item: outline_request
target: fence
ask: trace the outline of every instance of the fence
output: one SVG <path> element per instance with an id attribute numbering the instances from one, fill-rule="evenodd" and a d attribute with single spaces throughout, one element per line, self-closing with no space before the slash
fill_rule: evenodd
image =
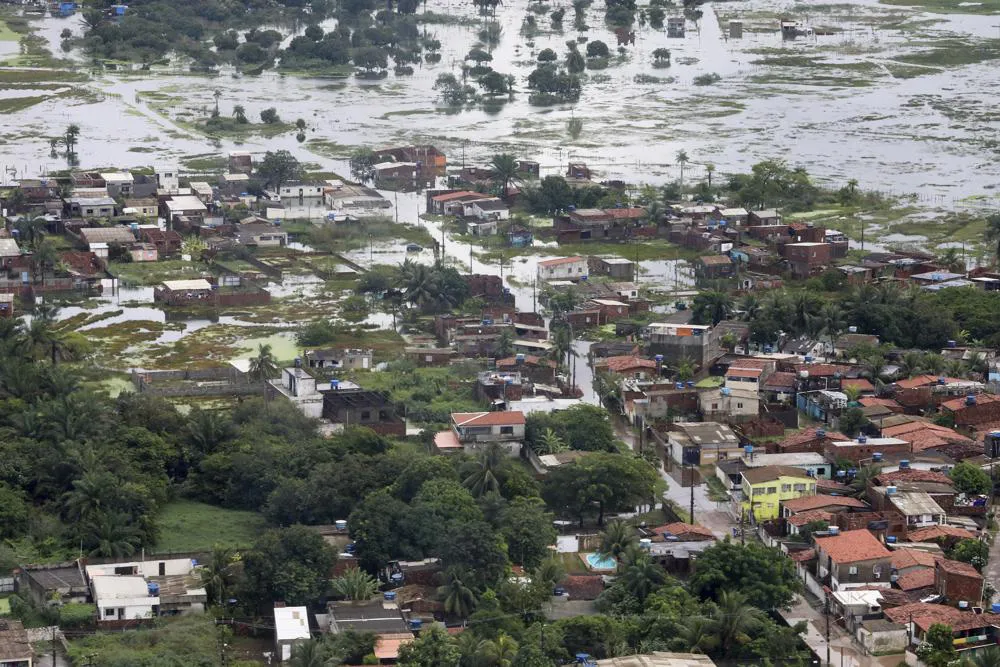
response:
<path id="1" fill-rule="evenodd" d="M 0 577 L 0 593 L 11 593 L 15 591 L 15 579 L 12 577 Z"/>
<path id="2" fill-rule="evenodd" d="M 263 393 L 264 383 L 250 381 L 245 374 L 232 367 L 227 366 L 196 370 L 154 371 L 133 371 L 131 379 L 138 392 L 159 396 L 236 396 Z"/>

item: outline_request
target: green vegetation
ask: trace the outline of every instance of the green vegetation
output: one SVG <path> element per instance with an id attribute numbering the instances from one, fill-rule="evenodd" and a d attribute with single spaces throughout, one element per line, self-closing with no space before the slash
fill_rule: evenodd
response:
<path id="1" fill-rule="evenodd" d="M 111 666 L 153 667 L 168 664 L 210 666 L 221 664 L 218 659 L 218 634 L 214 619 L 207 615 L 194 615 L 158 622 L 155 628 L 143 629 L 132 629 L 128 632 L 103 632 L 71 642 L 69 654 L 76 664 L 85 664 L 89 657 L 96 664 Z"/>
<path id="2" fill-rule="evenodd" d="M 140 262 L 118 263 L 112 262 L 108 270 L 125 284 L 143 286 L 154 286 L 166 280 L 178 280 L 204 277 L 209 272 L 204 264 L 176 259 L 154 262 Z"/>
<path id="3" fill-rule="evenodd" d="M 908 6 L 906 7 L 916 6 L 928 12 L 943 14 L 983 14 L 992 15 L 1000 11 L 1000 0 L 979 0 L 967 3 L 956 3 L 949 0 L 880 0 L 881 4 L 889 5 Z"/>
<path id="4" fill-rule="evenodd" d="M 264 526 L 264 521 L 256 512 L 233 510 L 188 500 L 176 500 L 165 505 L 158 519 L 161 534 L 152 552 L 159 553 L 207 551 L 214 545 L 219 544 L 236 548 L 244 548 L 251 545 Z"/>

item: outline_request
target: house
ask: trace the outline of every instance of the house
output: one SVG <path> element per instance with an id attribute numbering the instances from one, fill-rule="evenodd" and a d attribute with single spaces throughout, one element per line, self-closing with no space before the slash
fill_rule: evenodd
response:
<path id="1" fill-rule="evenodd" d="M 377 157 L 398 162 L 411 162 L 420 163 L 423 168 L 443 170 L 447 165 L 446 155 L 434 146 L 430 145 L 416 145 L 414 146 L 392 147 L 379 149 L 374 152 Z"/>
<path id="2" fill-rule="evenodd" d="M 466 222 L 466 227 L 469 234 L 481 237 L 497 235 L 498 230 L 498 221 L 491 219 L 481 220 L 473 219 Z"/>
<path id="3" fill-rule="evenodd" d="M 589 267 L 592 274 L 606 275 L 616 280 L 630 282 L 635 279 L 635 263 L 630 260 L 619 257 L 605 257 L 591 256 L 589 259 Z"/>
<path id="4" fill-rule="evenodd" d="M 448 191 L 430 196 L 428 203 L 428 212 L 433 214 L 442 215 L 464 215 L 464 205 L 476 201 L 491 198 L 482 193 L 465 190 L 459 190 L 457 191 Z"/>
<path id="5" fill-rule="evenodd" d="M 61 603 L 82 603 L 86 602 L 90 592 L 80 560 L 48 565 L 31 565 L 20 568 L 16 575 L 17 591 L 23 597 L 28 597 L 41 607 L 57 600 Z"/>
<path id="6" fill-rule="evenodd" d="M 904 455 L 910 453 L 910 445 L 906 440 L 888 437 L 878 438 L 869 438 L 865 436 L 860 436 L 854 440 L 831 442 L 826 445 L 825 452 L 829 460 L 836 460 L 845 459 L 857 464 L 863 461 L 870 461 L 879 456 Z"/>
<path id="7" fill-rule="evenodd" d="M 595 370 L 604 370 L 610 373 L 638 379 L 655 378 L 658 374 L 658 365 L 656 361 L 635 356 L 615 356 L 596 360 L 593 365 Z"/>
<path id="8" fill-rule="evenodd" d="M 815 538 L 818 560 L 817 575 L 820 580 L 828 584 L 833 591 L 864 586 L 890 587 L 891 553 L 868 529 L 860 529 L 841 532 L 831 527 L 829 536 Z"/>
<path id="9" fill-rule="evenodd" d="M 680 522 L 676 522 L 651 529 L 653 535 L 665 541 L 676 541 L 680 542 L 697 541 L 715 540 L 715 537 L 711 530 L 704 526 Z"/>
<path id="10" fill-rule="evenodd" d="M 869 486 L 869 498 L 874 508 L 879 511 L 895 511 L 905 519 L 902 535 L 897 531 L 890 531 L 902 538 L 910 531 L 939 525 L 945 523 L 946 513 L 926 491 L 911 489 L 905 490 L 893 485 L 883 487 L 879 486 Z"/>
<path id="11" fill-rule="evenodd" d="M 159 254 L 156 246 L 150 243 L 134 243 L 128 246 L 128 251 L 132 262 L 156 262 L 159 258 Z"/>
<path id="12" fill-rule="evenodd" d="M 122 627 L 137 620 L 151 619 L 157 616 L 197 613 L 205 611 L 207 595 L 201 584 L 195 561 L 185 558 L 90 565 L 84 569 L 91 588 L 92 599 L 97 608 L 99 626 Z"/>
<path id="13" fill-rule="evenodd" d="M 670 425 L 671 430 L 667 432 L 667 455 L 675 464 L 700 466 L 732 458 L 739 458 L 743 451 L 738 437 L 727 425 L 714 422 L 676 422 Z"/>
<path id="14" fill-rule="evenodd" d="M 581 667 L 714 667 L 715 663 L 712 659 L 702 654 L 670 652 L 658 652 L 595 660 L 589 660 L 589 655 Z M 578 654 L 576 663 L 580 664 L 580 658 Z"/>
<path id="15" fill-rule="evenodd" d="M 183 245 L 183 238 L 178 232 L 171 230 L 162 230 L 157 227 L 149 226 L 141 226 L 139 229 L 140 239 L 155 246 L 159 256 L 166 258 L 180 253 Z"/>
<path id="16" fill-rule="evenodd" d="M 498 371 L 507 372 L 516 372 L 534 383 L 553 385 L 556 380 L 557 363 L 553 360 L 533 355 L 519 354 L 512 357 L 496 360 L 496 367 Z"/>
<path id="17" fill-rule="evenodd" d="M 128 227 L 122 226 L 115 226 L 111 227 L 85 227 L 79 229 L 79 234 L 82 241 L 89 246 L 96 243 L 129 245 L 136 241 L 135 235 Z"/>
<path id="18" fill-rule="evenodd" d="M 381 597 L 366 601 L 334 601 L 327 604 L 330 633 L 335 634 L 350 631 L 361 633 L 372 633 L 377 635 L 403 633 L 409 632 L 409 628 L 402 614 L 394 591 L 384 592 Z"/>
<path id="19" fill-rule="evenodd" d="M 667 361 L 676 362 L 687 360 L 701 367 L 705 367 L 712 358 L 712 327 L 707 325 L 678 324 L 668 323 L 651 323 L 644 329 L 644 335 L 649 343 L 649 353 L 654 354 L 662 354 Z"/>
<path id="20" fill-rule="evenodd" d="M 280 607 L 276 606 L 274 610 L 275 646 L 278 659 L 283 662 L 290 660 L 295 647 L 307 642 L 312 638 L 309 628 L 308 613 L 307 607 Z"/>
<path id="21" fill-rule="evenodd" d="M 208 210 L 205 204 L 197 197 L 193 195 L 172 195 L 161 200 L 160 213 L 163 218 L 167 220 L 168 228 L 173 221 L 179 218 L 193 218 L 198 219 L 202 218 L 207 214 Z"/>
<path id="22" fill-rule="evenodd" d="M 23 254 L 18 244 L 16 239 L 10 238 L 0 238 L 0 269 L 9 271 L 13 269 L 16 262 Z"/>
<path id="23" fill-rule="evenodd" d="M 164 281 L 154 291 L 154 302 L 177 306 L 200 303 L 207 305 L 214 303 L 213 294 L 214 286 L 205 279 L 190 279 L 186 280 L 178 280 Z"/>
<path id="24" fill-rule="evenodd" d="M 589 274 L 587 258 L 578 256 L 549 259 L 538 263 L 537 274 L 538 280 L 544 281 L 557 280 L 569 280 L 573 281 L 586 280 Z"/>
<path id="25" fill-rule="evenodd" d="M 399 415 L 405 412 L 405 407 L 392 403 L 387 392 L 364 390 L 353 390 L 339 391 L 339 384 L 324 393 L 322 413 L 323 418 L 342 428 L 357 426 L 369 428 L 382 435 L 404 437 L 406 433 L 406 425 L 404 419 Z"/>
<path id="26" fill-rule="evenodd" d="M 179 176 L 176 165 L 158 165 L 154 167 L 154 174 L 156 181 L 158 195 L 174 195 L 180 193 Z"/>
<path id="27" fill-rule="evenodd" d="M 193 181 L 189 183 L 189 188 L 194 195 L 205 204 L 210 204 L 214 199 L 214 191 L 212 187 L 209 183 L 200 181 Z"/>
<path id="28" fill-rule="evenodd" d="M 797 384 L 797 380 L 794 373 L 786 372 L 776 372 L 769 375 L 760 385 L 760 390 L 761 397 L 767 403 L 792 403 L 795 397 Z"/>
<path id="29" fill-rule="evenodd" d="M 114 199 L 110 197 L 85 197 L 74 196 L 66 200 L 66 211 L 72 217 L 95 218 L 112 218 L 115 214 L 117 205 Z"/>
<path id="30" fill-rule="evenodd" d="M 474 394 L 477 400 L 488 403 L 495 409 L 502 408 L 507 405 L 508 401 L 518 401 L 522 399 L 528 386 L 527 382 L 521 378 L 518 373 L 491 371 L 484 371 L 477 374 L 476 382 L 474 386 Z"/>
<path id="31" fill-rule="evenodd" d="M 1000 422 L 1000 395 L 980 395 L 970 394 L 965 397 L 953 399 L 940 404 L 939 408 L 943 416 L 951 417 L 956 427 L 973 427 L 986 423 Z"/>
<path id="32" fill-rule="evenodd" d="M 396 162 L 382 162 L 374 165 L 374 184 L 376 188 L 390 189 L 394 187 L 408 188 L 416 186 L 422 174 L 421 166 L 414 162 Z"/>
<path id="33" fill-rule="evenodd" d="M 742 472 L 742 496 L 741 511 L 753 522 L 761 522 L 779 518 L 780 502 L 805 496 L 816 495 L 816 481 L 803 470 L 787 466 L 766 466 L 758 468 L 748 468 Z"/>
<path id="34" fill-rule="evenodd" d="M 748 225 L 760 226 L 779 225 L 781 222 L 781 216 L 776 209 L 765 209 L 767 210 L 753 211 L 748 212 Z"/>
<path id="35" fill-rule="evenodd" d="M 699 392 L 699 407 L 705 419 L 727 421 L 747 421 L 757 417 L 759 413 L 759 396 L 757 390 L 735 389 L 727 387 L 721 387 Z"/>
<path id="36" fill-rule="evenodd" d="M 830 264 L 832 260 L 832 246 L 826 243 L 818 242 L 800 242 L 784 244 L 785 258 L 789 265 L 792 275 L 797 278 L 808 278 Z"/>
<path id="37" fill-rule="evenodd" d="M 317 380 L 301 367 L 296 366 L 282 369 L 280 378 L 267 380 L 269 398 L 278 394 L 283 396 L 293 404 L 308 417 L 318 419 L 322 417 L 325 391 L 337 391 L 360 390 L 359 386 L 352 383 L 337 381 L 333 381 L 328 385 L 317 386 Z"/>
<path id="38" fill-rule="evenodd" d="M 800 469 L 812 477 L 819 479 L 830 479 L 833 472 L 833 466 L 821 454 L 813 452 L 768 454 L 758 454 L 753 451 L 748 455 L 743 457 L 744 463 L 749 468 L 773 466 L 787 466 Z"/>
<path id="39" fill-rule="evenodd" d="M 253 165 L 253 158 L 251 153 L 246 151 L 233 151 L 228 153 L 228 168 L 231 173 L 236 174 L 243 174 L 248 175 L 252 173 Z"/>
<path id="40" fill-rule="evenodd" d="M 236 235 L 240 243 L 245 246 L 268 247 L 281 247 L 287 245 L 288 239 L 288 234 L 279 227 L 268 224 L 247 224 L 236 227 Z"/>
<path id="41" fill-rule="evenodd" d="M 982 601 L 984 589 L 984 578 L 975 567 L 968 563 L 946 559 L 939 559 L 935 566 L 933 579 L 935 590 L 945 601 L 955 603 L 962 601 L 978 604 Z"/>
<path id="42" fill-rule="evenodd" d="M 109 195 L 116 197 L 120 196 L 126 198 L 132 195 L 135 180 L 130 172 L 106 172 L 98 174 L 104 182 Z"/>
<path id="43" fill-rule="evenodd" d="M 735 265 L 729 255 L 710 255 L 699 257 L 695 264 L 695 270 L 697 278 L 705 280 L 730 278 L 734 273 Z"/>
<path id="44" fill-rule="evenodd" d="M 520 453 L 525 434 L 525 415 L 518 411 L 501 412 L 452 413 L 452 431 L 459 444 L 467 451 L 476 451 L 496 442 L 511 456 L 516 456 Z"/>
<path id="45" fill-rule="evenodd" d="M 866 510 L 870 507 L 864 502 L 858 499 L 846 496 L 820 494 L 820 495 L 805 496 L 788 500 L 781 501 L 781 516 L 787 519 L 799 514 L 819 510 L 834 514 L 856 510 Z"/>
<path id="46" fill-rule="evenodd" d="M 291 181 L 281 185 L 278 190 L 278 195 L 281 200 L 288 199 L 322 199 L 324 196 L 324 184 L 321 182 L 311 182 Z"/>
<path id="47" fill-rule="evenodd" d="M 907 626 L 909 637 L 908 643 L 916 645 L 923 641 L 927 632 L 934 624 L 948 625 L 952 629 L 954 649 L 958 651 L 959 661 L 966 657 L 974 656 L 976 651 L 985 647 L 996 646 L 1000 632 L 1000 615 L 989 613 L 977 613 L 942 604 L 932 604 L 924 602 L 916 602 L 895 607 L 887 608 L 883 611 L 887 620 Z"/>
<path id="48" fill-rule="evenodd" d="M 304 355 L 308 368 L 327 368 L 335 370 L 371 370 L 373 366 L 373 350 L 369 349 L 337 348 L 319 349 L 307 350 Z"/>
<path id="49" fill-rule="evenodd" d="M 29 640 L 28 634 L 21 621 L 3 617 L 0 621 L 0 667 L 32 667 L 34 658 L 34 652 Z"/>
<path id="50" fill-rule="evenodd" d="M 463 215 L 467 218 L 473 218 L 482 222 L 506 220 L 510 219 L 510 211 L 508 205 L 502 200 L 498 198 L 483 198 L 463 204 Z"/>
<path id="51" fill-rule="evenodd" d="M 453 348 L 416 347 L 408 347 L 403 349 L 405 358 L 420 366 L 448 366 L 457 353 Z"/>

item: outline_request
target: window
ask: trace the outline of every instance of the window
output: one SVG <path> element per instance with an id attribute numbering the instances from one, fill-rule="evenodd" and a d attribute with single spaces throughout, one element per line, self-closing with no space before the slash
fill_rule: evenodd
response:
<path id="1" fill-rule="evenodd" d="M 803 483 L 796 483 L 793 487 L 794 491 L 800 492 L 804 492 L 806 489 L 806 485 Z"/>
<path id="2" fill-rule="evenodd" d="M 743 408 L 743 404 L 744 403 L 740 402 L 736 404 L 738 409 L 742 409 Z"/>
<path id="3" fill-rule="evenodd" d="M 714 411 L 718 409 L 718 403 L 712 403 L 712 410 Z"/>
<path id="4" fill-rule="evenodd" d="M 815 469 L 815 474 L 819 476 L 822 476 L 826 474 L 826 470 L 825 467 L 819 467 Z"/>
<path id="5" fill-rule="evenodd" d="M 501 426 L 500 430 L 500 434 L 503 435 L 513 435 L 514 431 L 513 426 Z"/>
<path id="6" fill-rule="evenodd" d="M 777 487 L 767 487 L 766 494 L 771 495 L 771 494 L 775 494 L 777 491 Z"/>
<path id="7" fill-rule="evenodd" d="M 858 567 L 856 566 L 850 566 L 848 572 L 849 570 L 849 574 L 854 575 L 858 574 Z"/>
<path id="8" fill-rule="evenodd" d="M 113 618 L 115 615 L 115 610 L 112 608 L 106 608 L 104 614 L 105 618 Z"/>
<path id="9" fill-rule="evenodd" d="M 787 492 L 791 491 L 791 487 L 792 488 L 790 484 L 782 484 L 781 487 L 781 491 L 783 492 Z"/>
<path id="10" fill-rule="evenodd" d="M 370 419 L 370 411 L 362 411 L 361 414 L 361 420 L 366 421 Z"/>

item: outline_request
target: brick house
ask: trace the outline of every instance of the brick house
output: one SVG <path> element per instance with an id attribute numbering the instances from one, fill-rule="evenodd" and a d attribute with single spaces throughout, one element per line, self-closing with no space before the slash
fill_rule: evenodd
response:
<path id="1" fill-rule="evenodd" d="M 970 564 L 954 560 L 940 559 L 936 564 L 934 572 L 934 583 L 935 591 L 949 602 L 967 601 L 978 604 L 982 599 L 984 584 L 983 576 Z"/>
<path id="2" fill-rule="evenodd" d="M 496 360 L 497 371 L 510 372 L 515 372 L 535 383 L 554 385 L 557 365 L 554 360 L 527 354 L 518 354 L 512 357 Z"/>
<path id="3" fill-rule="evenodd" d="M 369 428 L 382 435 L 405 437 L 405 420 L 400 416 L 401 408 L 391 402 L 387 393 L 378 391 L 350 390 L 348 391 L 329 391 L 324 393 L 322 416 L 332 422 L 344 426 L 361 426 Z"/>
<path id="4" fill-rule="evenodd" d="M 830 264 L 832 257 L 832 246 L 826 243 L 818 242 L 801 242 L 784 244 L 784 255 L 789 265 L 792 275 L 797 278 L 806 278 L 818 272 L 824 267 Z"/>
<path id="5" fill-rule="evenodd" d="M 815 541 L 817 552 L 817 575 L 820 580 L 828 583 L 833 591 L 864 586 L 890 587 L 891 553 L 869 530 L 862 529 L 842 532 L 825 537 L 817 537 Z"/>
<path id="6" fill-rule="evenodd" d="M 977 395 L 971 394 L 963 398 L 957 398 L 942 403 L 939 407 L 943 415 L 950 416 L 954 419 L 954 423 L 957 428 L 968 428 L 987 423 L 1000 421 L 1000 396 L 992 395 Z"/>

